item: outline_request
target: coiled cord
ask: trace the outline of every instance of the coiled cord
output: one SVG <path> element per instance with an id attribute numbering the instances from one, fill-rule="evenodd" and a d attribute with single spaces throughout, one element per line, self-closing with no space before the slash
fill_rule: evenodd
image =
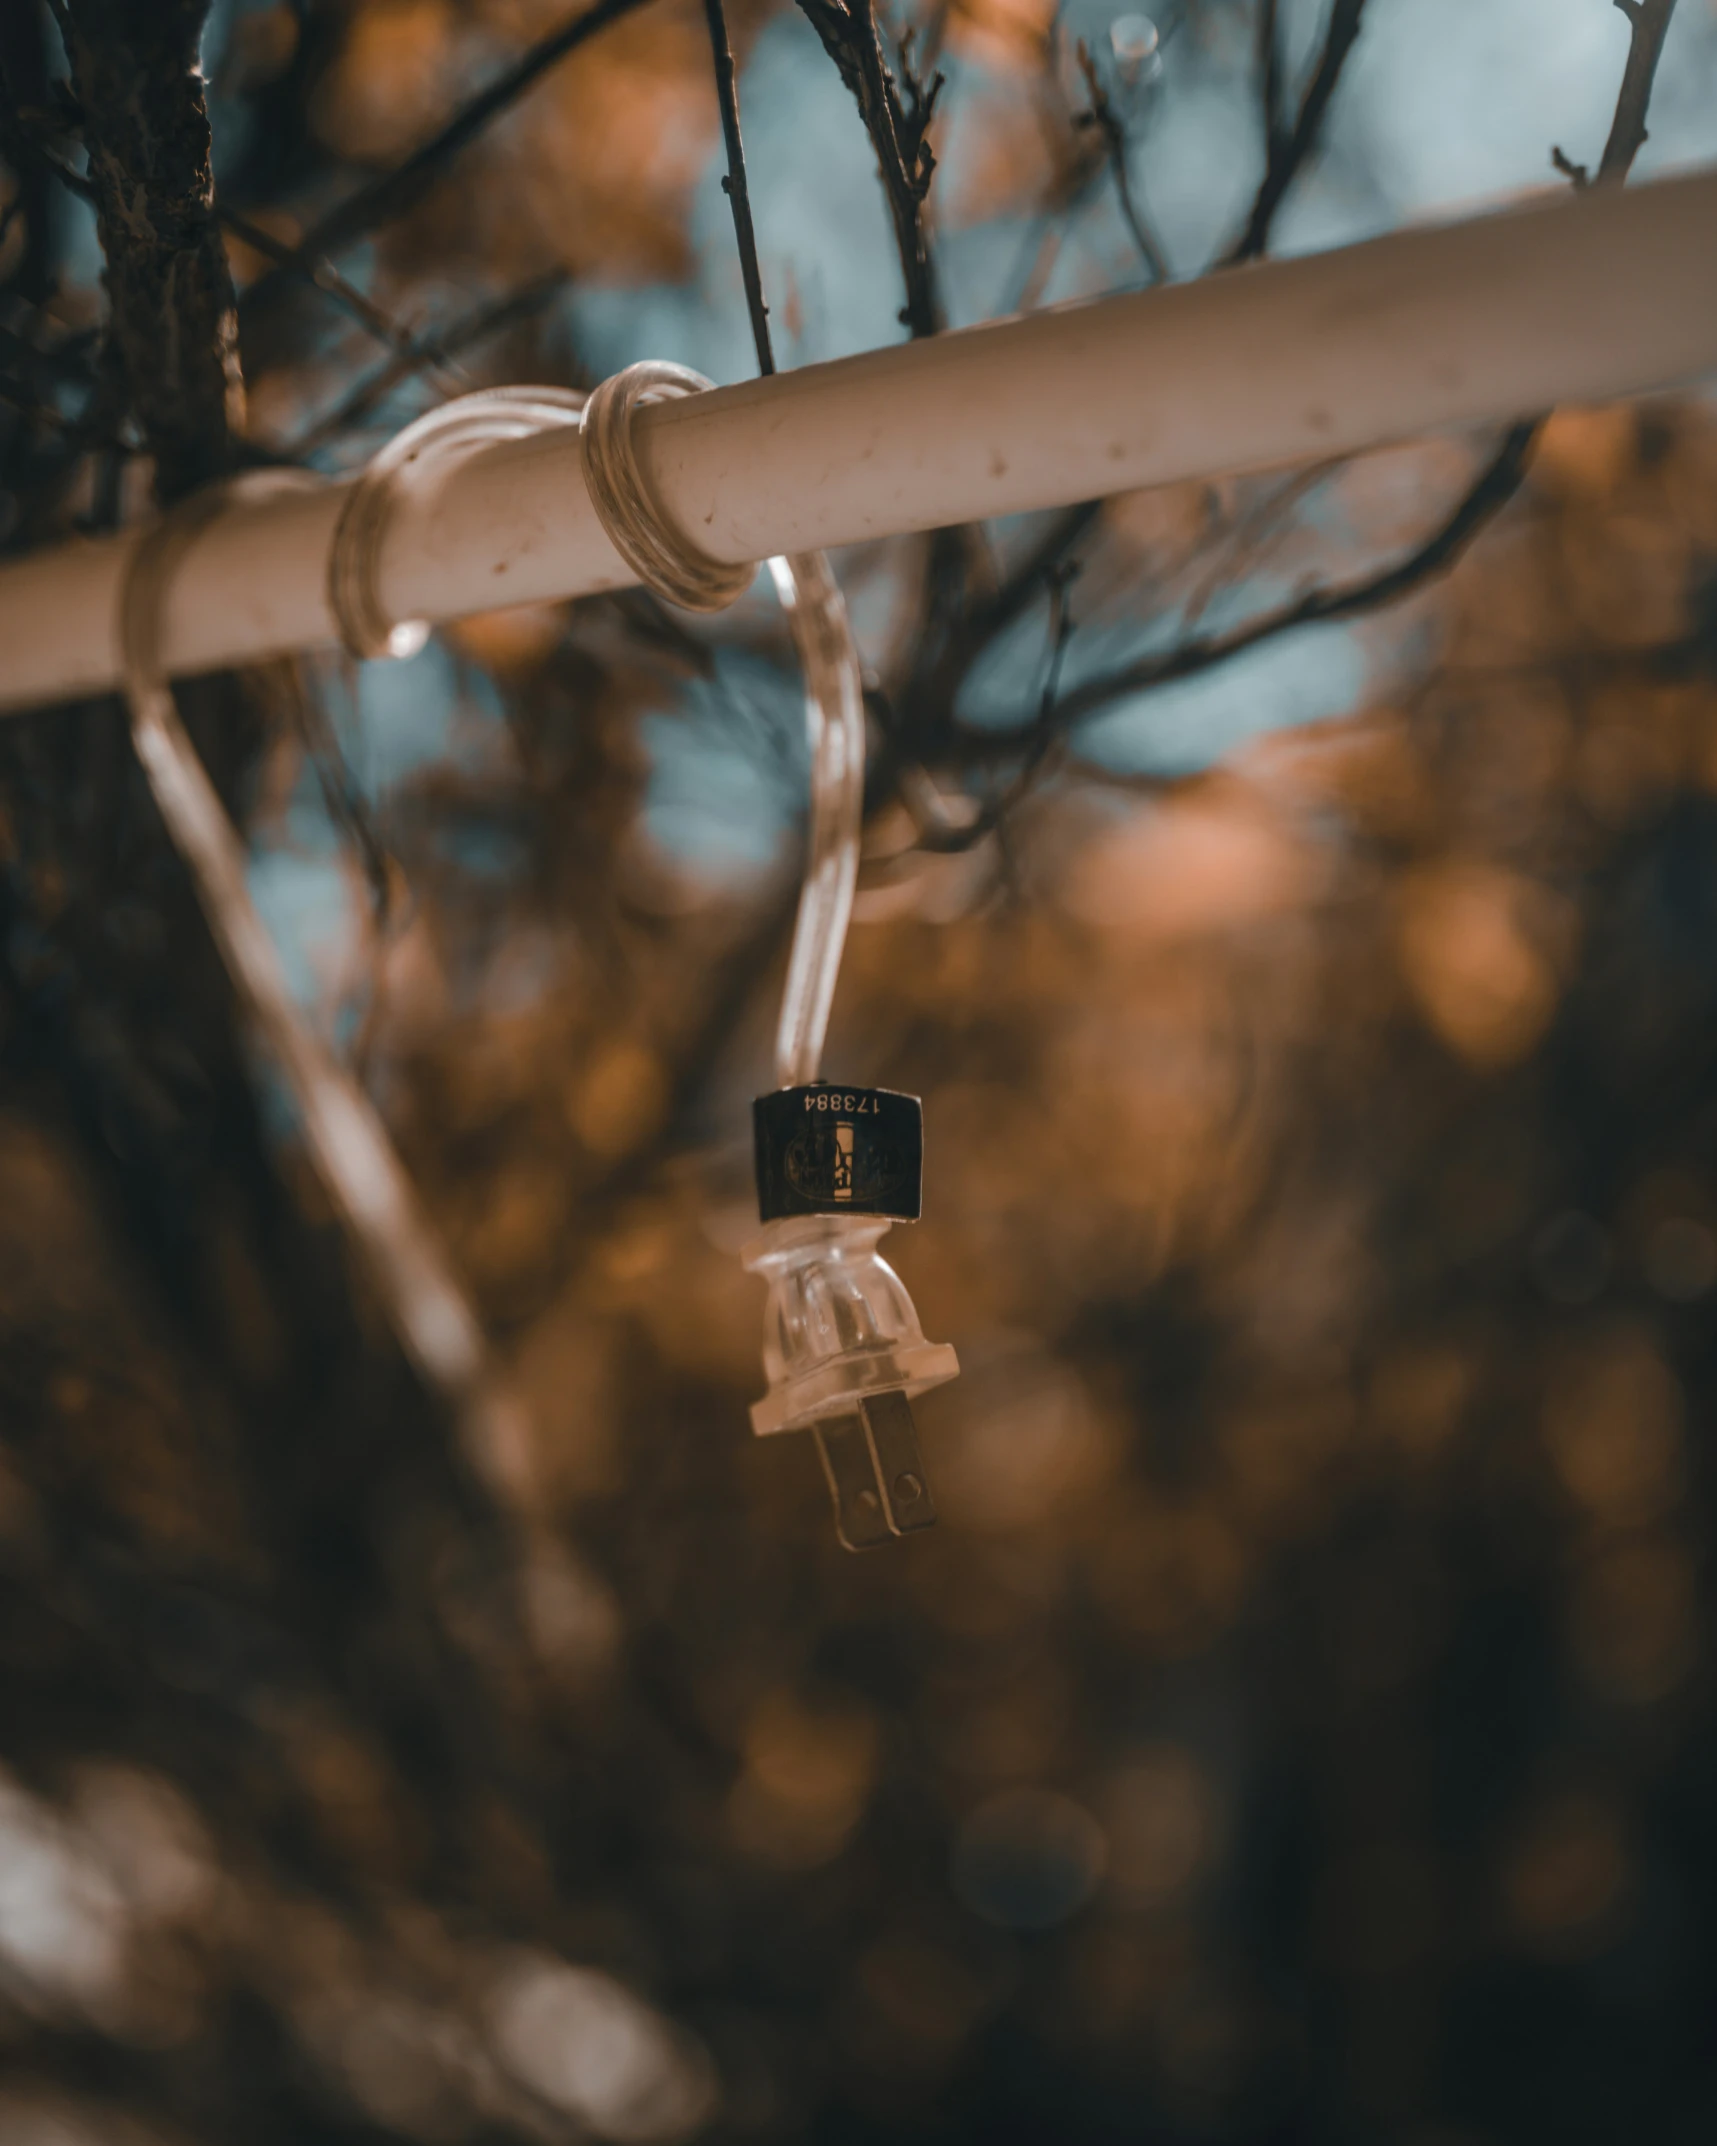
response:
<path id="1" fill-rule="evenodd" d="M 516 1449 L 516 1422 L 503 1426 L 496 1412 L 512 1410 L 495 1383 L 478 1324 L 373 1107 L 291 998 L 278 954 L 249 894 L 244 849 L 181 722 L 159 658 L 162 610 L 175 571 L 203 525 L 232 494 L 299 480 L 264 474 L 198 495 L 147 529 L 134 547 L 121 588 L 119 625 L 124 685 L 134 746 L 172 840 L 190 869 L 209 925 L 245 1010 L 287 1080 L 318 1170 L 413 1362 L 462 1415 L 489 1418 L 485 1450 Z M 329 552 L 328 599 L 346 648 L 357 659 L 410 656 L 425 643 L 425 623 L 391 618 L 380 598 L 379 569 L 387 532 L 403 502 L 428 496 L 454 459 L 487 445 L 569 425 L 580 427 L 588 495 L 615 549 L 644 584 L 670 603 L 704 613 L 727 607 L 752 584 L 755 567 L 718 562 L 695 548 L 661 511 L 636 457 L 631 418 L 641 406 L 707 389 L 711 383 L 684 367 L 647 362 L 614 375 L 588 397 L 548 387 L 484 389 L 441 406 L 406 427 L 378 452 L 348 491 Z M 777 1034 L 776 1076 L 784 1087 L 816 1079 L 852 908 L 863 804 L 864 722 L 860 665 L 841 593 L 824 554 L 812 553 L 767 562 L 805 675 L 811 804 L 804 877 Z"/>

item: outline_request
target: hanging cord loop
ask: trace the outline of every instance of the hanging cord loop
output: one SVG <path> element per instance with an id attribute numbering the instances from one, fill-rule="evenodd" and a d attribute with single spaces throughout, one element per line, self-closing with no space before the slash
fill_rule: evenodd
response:
<path id="1" fill-rule="evenodd" d="M 388 528 L 402 499 L 427 495 L 450 458 L 477 447 L 568 425 L 580 426 L 587 493 L 609 539 L 645 587 L 681 608 L 707 613 L 726 608 L 751 586 L 756 568 L 716 561 L 699 550 L 663 513 L 640 466 L 631 422 L 638 409 L 708 390 L 709 380 L 680 365 L 646 360 L 610 377 L 590 394 L 531 387 L 479 391 L 437 408 L 404 429 L 375 455 L 347 497 L 330 553 L 329 598 L 345 643 L 354 656 L 409 655 L 423 644 L 425 626 L 392 620 L 379 598 L 379 561 Z M 785 1087 L 817 1077 L 851 912 L 862 821 L 865 744 L 861 670 L 841 593 L 824 554 L 809 553 L 767 562 L 804 673 L 810 770 L 810 814 L 802 891 L 777 1034 L 776 1080 Z"/>
<path id="2" fill-rule="evenodd" d="M 375 1109 L 292 1001 L 278 953 L 248 891 L 244 847 L 184 729 L 160 661 L 162 611 L 176 570 L 204 526 L 235 494 L 293 479 L 249 477 L 200 495 L 147 529 L 134 547 L 122 585 L 118 618 L 125 695 L 135 749 L 171 838 L 191 872 L 205 915 L 246 1014 L 287 1080 L 318 1170 L 413 1362 L 464 1417 L 476 1413 L 490 1428 L 486 1448 L 518 1431 L 492 1377 L 477 1319 L 452 1273 Z M 630 418 L 639 406 L 705 390 L 711 383 L 680 366 L 650 363 L 627 368 L 586 397 L 550 387 L 500 388 L 458 398 L 408 425 L 375 455 L 346 496 L 330 550 L 327 594 L 344 643 L 355 659 L 408 656 L 425 645 L 426 625 L 391 618 L 380 596 L 379 568 L 386 534 L 401 503 L 430 493 L 451 459 L 484 446 L 571 425 L 581 428 L 589 496 L 615 548 L 648 588 L 675 605 L 706 612 L 725 608 L 750 586 L 756 569 L 711 560 L 663 517 L 634 454 Z M 851 911 L 863 811 L 864 727 L 860 666 L 840 590 L 821 552 L 768 561 L 805 676 L 811 795 L 806 865 L 777 1038 L 777 1077 L 783 1086 L 816 1078 Z"/>
<path id="3" fill-rule="evenodd" d="M 841 592 L 824 553 L 771 557 L 768 565 L 804 674 L 810 773 L 810 813 L 802 888 L 777 1033 L 776 1078 L 783 1087 L 817 1078 L 853 902 L 862 822 L 865 743 L 861 668 Z M 659 401 L 704 392 L 712 383 L 680 365 L 645 361 L 611 377 L 595 389 L 583 413 L 584 472 L 589 495 L 611 541 L 647 587 L 684 608 L 708 612 L 725 608 L 751 585 L 755 568 L 714 561 L 691 544 L 660 510 L 636 455 L 633 412 Z"/>
<path id="4" fill-rule="evenodd" d="M 257 489 L 256 480 L 243 480 L 197 497 L 146 530 L 133 550 L 122 585 L 119 622 L 124 692 L 134 747 L 172 841 L 189 868 L 204 913 L 246 1015 L 288 1082 L 318 1172 L 382 1296 L 390 1320 L 418 1370 L 465 1416 L 497 1406 L 480 1331 L 372 1104 L 312 1030 L 291 995 L 277 951 L 248 891 L 244 848 L 183 726 L 159 659 L 161 613 L 174 573 L 202 528 L 235 491 Z"/>

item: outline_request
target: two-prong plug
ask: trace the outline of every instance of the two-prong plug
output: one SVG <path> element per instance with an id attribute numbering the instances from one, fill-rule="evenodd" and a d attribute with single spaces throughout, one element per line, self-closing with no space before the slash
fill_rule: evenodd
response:
<path id="1" fill-rule="evenodd" d="M 828 1479 L 841 1543 L 855 1551 L 933 1524 L 936 1514 L 918 1447 L 910 1399 L 958 1374 L 953 1347 L 927 1341 L 906 1289 L 875 1247 L 894 1220 L 915 1220 L 920 1210 L 923 1117 L 916 1097 L 819 1083 L 760 1098 L 754 1108 L 762 1234 L 745 1253 L 745 1264 L 769 1283 L 763 1356 L 770 1390 L 750 1411 L 758 1436 L 810 1427 Z"/>

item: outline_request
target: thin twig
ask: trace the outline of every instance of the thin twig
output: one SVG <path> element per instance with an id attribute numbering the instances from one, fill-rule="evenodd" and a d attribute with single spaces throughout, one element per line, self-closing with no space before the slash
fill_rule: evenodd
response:
<path id="1" fill-rule="evenodd" d="M 1076 47 L 1076 58 L 1089 90 L 1090 109 L 1073 117 L 1076 129 L 1095 129 L 1102 139 L 1123 216 L 1137 248 L 1155 283 L 1167 282 L 1170 273 L 1161 244 L 1135 200 L 1130 176 L 1127 133 L 1105 90 L 1086 42 L 1081 38 Z"/>
<path id="2" fill-rule="evenodd" d="M 1077 722 L 1120 697 L 1195 675 L 1300 627 L 1340 621 L 1381 609 L 1423 586 L 1452 564 L 1514 495 L 1524 477 L 1543 422 L 1535 419 L 1512 426 L 1490 462 L 1437 528 L 1406 557 L 1358 581 L 1317 589 L 1224 633 L 1198 637 L 1086 681 L 1061 699 L 1057 716 L 1064 725 Z"/>
<path id="3" fill-rule="evenodd" d="M 303 663 L 292 657 L 256 666 L 251 674 L 256 692 L 266 697 L 284 727 L 296 733 L 313 769 L 330 822 L 352 845 L 361 860 L 376 926 L 384 932 L 389 922 L 394 890 L 389 856 L 368 803 L 340 743 L 322 697 L 307 680 Z"/>
<path id="4" fill-rule="evenodd" d="M 1082 569 L 1079 560 L 1067 559 L 1050 570 L 1047 576 L 1051 606 L 1051 647 L 1036 719 L 1026 736 L 1020 764 L 1002 790 L 985 802 L 972 821 L 961 827 L 945 819 L 933 827 L 919 826 L 919 846 L 931 852 L 952 853 L 968 850 L 1002 826 L 1042 774 L 1053 752 L 1065 739 L 1066 727 L 1059 718 L 1060 681 L 1075 625 L 1069 591 Z"/>
<path id="5" fill-rule="evenodd" d="M 322 256 L 339 251 L 412 207 L 450 162 L 557 63 L 602 30 L 645 5 L 647 0 L 598 0 L 528 47 L 510 68 L 464 104 L 434 136 L 392 170 L 366 184 L 314 224 L 294 250 L 293 268 L 314 271 Z M 250 286 L 244 298 L 252 303 L 288 272 L 284 264 Z"/>
<path id="6" fill-rule="evenodd" d="M 1268 149 L 1282 139 L 1286 132 L 1284 99 L 1285 93 L 1283 57 L 1281 48 L 1278 0 L 1260 0 L 1257 28 L 1257 56 L 1264 137 Z"/>
<path id="7" fill-rule="evenodd" d="M 1057 514 L 1025 555 L 981 603 L 951 614 L 939 638 L 925 637 L 926 656 L 899 695 L 898 706 L 879 693 L 875 704 L 884 739 L 867 787 L 874 803 L 891 792 L 901 769 L 915 759 L 935 757 L 945 745 L 952 730 L 952 712 L 959 686 L 985 651 L 1036 602 L 1040 591 L 1065 578 L 1071 550 L 1098 520 L 1102 503 L 1090 500 Z"/>
<path id="8" fill-rule="evenodd" d="M 1337 457 L 1300 468 L 1242 513 L 1213 546 L 1215 554 L 1182 612 L 1183 627 L 1188 630 L 1196 625 L 1217 595 L 1235 580 L 1243 564 L 1256 565 L 1262 547 L 1279 532 L 1280 525 L 1304 497 L 1342 465 Z"/>
<path id="9" fill-rule="evenodd" d="M 1053 171 L 1035 213 L 1024 249 L 1000 311 L 1029 311 L 1038 304 L 1071 224 L 1096 188 L 1117 146 L 1099 129 L 1096 141 L 1085 115 L 1073 113 L 1061 88 L 1063 29 L 1059 8 L 1046 26 L 1041 42 L 1043 97 L 1039 99 L 1038 114 Z M 1119 144 L 1113 173 L 1121 190 L 1121 205 L 1142 254 L 1148 255 L 1147 236 L 1161 254 L 1152 226 L 1142 215 L 1136 216 L 1123 138 Z M 1160 25 L 1158 53 L 1185 23 L 1185 11 L 1170 14 Z"/>
<path id="10" fill-rule="evenodd" d="M 396 352 L 411 350 L 414 337 L 325 260 L 315 261 L 305 258 L 300 250 L 224 203 L 218 203 L 216 212 L 220 222 L 248 247 L 264 256 L 274 267 L 305 280 L 332 298 L 375 338 Z"/>
<path id="11" fill-rule="evenodd" d="M 1106 147 L 1079 128 L 1061 85 L 1062 24 L 1058 8 L 1042 35 L 1040 92 L 1036 108 L 1051 172 L 1035 211 L 1028 221 L 1025 243 L 998 308 L 1002 314 L 1035 309 L 1056 263 L 1069 223 L 1099 182 L 1105 167 Z"/>
<path id="12" fill-rule="evenodd" d="M 1648 138 L 1646 121 L 1658 64 L 1677 0 L 1613 0 L 1630 23 L 1630 47 L 1614 116 L 1597 174 L 1599 182 L 1623 178 Z"/>
<path id="13" fill-rule="evenodd" d="M 363 419 L 394 389 L 418 373 L 433 368 L 451 371 L 455 354 L 540 311 L 566 286 L 566 273 L 557 272 L 521 290 L 475 308 L 439 330 L 428 331 L 407 340 L 389 361 L 355 384 L 345 397 L 283 452 L 288 461 L 303 461 Z"/>
<path id="14" fill-rule="evenodd" d="M 1087 501 L 1062 510 L 1047 526 L 1024 557 L 966 622 L 968 660 L 973 660 L 1030 607 L 1040 586 L 1068 579 L 1070 550 L 1093 527 L 1101 513 L 1101 501 Z"/>
<path id="15" fill-rule="evenodd" d="M 1551 160 L 1553 168 L 1568 179 L 1576 190 L 1583 189 L 1591 184 L 1591 173 L 1585 164 L 1570 159 L 1557 144 L 1551 150 Z"/>
<path id="16" fill-rule="evenodd" d="M 1646 121 L 1657 67 L 1677 0 L 1613 0 L 1630 24 L 1630 44 L 1612 123 L 1596 175 L 1584 163 L 1572 160 L 1558 144 L 1551 148 L 1551 164 L 1579 190 L 1595 183 L 1619 183 L 1627 176 L 1638 153 L 1648 139 Z"/>
<path id="17" fill-rule="evenodd" d="M 1301 100 L 1292 129 L 1283 127 L 1280 110 L 1282 95 L 1274 6 L 1268 6 L 1269 56 L 1264 71 L 1263 91 L 1267 140 L 1265 171 L 1243 230 L 1223 259 L 1224 266 L 1260 257 L 1267 248 L 1273 220 L 1289 188 L 1317 144 L 1327 110 L 1361 26 L 1366 0 L 1332 0 L 1331 12 L 1318 62 Z"/>
<path id="18" fill-rule="evenodd" d="M 898 77 L 884 58 L 875 0 L 798 0 L 855 102 L 873 148 L 894 231 L 906 298 L 899 318 L 915 339 L 940 333 L 944 320 L 929 243 L 925 205 L 936 162 L 928 137 L 944 78 L 937 72 L 925 82 L 913 65 L 911 31 L 901 40 L 897 51 Z M 951 639 L 957 635 L 982 536 L 965 525 L 933 531 L 926 549 L 925 603 L 910 701 L 921 703 L 921 680 L 936 670 Z"/>
<path id="19" fill-rule="evenodd" d="M 722 183 L 730 202 L 744 286 L 760 375 L 774 374 L 775 366 L 750 202 L 739 115 L 736 71 L 722 0 L 704 0 L 728 167 Z"/>
<path id="20" fill-rule="evenodd" d="M 924 208 L 936 161 L 927 138 L 944 77 L 934 72 L 927 83 L 913 70 L 910 31 L 898 47 L 898 78 L 884 58 L 874 0 L 798 0 L 857 105 L 874 150 L 891 217 L 904 280 L 906 302 L 900 317 L 914 337 L 927 337 L 941 330 L 942 312 L 927 237 Z"/>

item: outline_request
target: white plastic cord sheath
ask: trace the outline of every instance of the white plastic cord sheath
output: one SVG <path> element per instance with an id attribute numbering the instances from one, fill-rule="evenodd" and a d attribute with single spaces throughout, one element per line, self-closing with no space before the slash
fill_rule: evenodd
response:
<path id="1" fill-rule="evenodd" d="M 430 629 L 426 620 L 393 618 L 384 606 L 376 580 L 381 554 L 394 519 L 408 503 L 421 512 L 462 456 L 487 445 L 535 437 L 562 428 L 580 430 L 586 397 L 553 387 L 523 386 L 484 390 L 436 407 L 402 429 L 374 454 L 346 495 L 328 552 L 328 599 L 345 647 L 354 658 L 408 657 L 423 647 Z"/>
<path id="2" fill-rule="evenodd" d="M 854 899 L 863 815 L 865 736 L 861 670 L 840 588 L 824 554 L 772 558 L 768 563 L 780 603 L 787 615 L 804 674 L 810 771 L 810 810 L 803 882 L 777 1032 L 776 1073 L 780 1087 L 803 1085 L 817 1078 Z"/>
<path id="3" fill-rule="evenodd" d="M 592 505 L 610 541 L 640 581 L 664 599 L 695 612 L 715 612 L 727 607 L 751 586 L 755 571 L 754 562 L 722 562 L 699 550 L 663 511 L 640 461 L 634 420 L 640 410 L 710 392 L 714 383 L 689 368 L 661 361 L 641 361 L 606 379 L 589 396 L 582 413 L 583 476 Z"/>
<path id="4" fill-rule="evenodd" d="M 373 457 L 346 500 L 330 550 L 329 595 L 346 647 L 358 657 L 407 656 L 421 647 L 427 627 L 390 618 L 377 588 L 377 565 L 390 525 L 409 503 L 421 509 L 463 454 L 492 443 L 575 427 L 583 434 L 585 485 L 610 538 L 642 581 L 665 600 L 704 613 L 726 608 L 752 584 L 754 569 L 715 562 L 692 545 L 664 514 L 638 464 L 632 427 L 641 408 L 711 392 L 712 383 L 686 367 L 646 360 L 606 379 L 590 396 L 554 388 L 514 387 L 480 391 L 445 404 L 409 425 Z M 825 556 L 812 553 L 769 559 L 768 568 L 791 630 L 805 679 L 810 798 L 804 878 L 777 1034 L 777 1077 L 782 1086 L 809 1083 L 818 1073 L 851 914 L 861 834 L 865 743 L 861 669 L 840 589 Z"/>
<path id="5" fill-rule="evenodd" d="M 777 1033 L 776 1070 L 781 1086 L 805 1084 L 817 1078 L 853 904 L 862 824 L 865 739 L 861 668 L 839 586 L 823 552 L 771 556 L 767 566 L 790 628 L 804 675 L 810 797 L 804 874 Z M 634 418 L 645 407 L 713 392 L 712 382 L 682 366 L 646 360 L 607 379 L 593 392 L 583 411 L 584 476 L 589 496 L 613 544 L 648 588 L 682 607 L 709 613 L 727 607 L 751 585 L 753 568 L 722 563 L 699 550 L 664 512 L 639 461 Z"/>
<path id="6" fill-rule="evenodd" d="M 121 588 L 118 628 L 123 683 L 135 748 L 171 838 L 190 870 L 209 925 L 245 1010 L 289 1085 L 319 1172 L 413 1362 L 459 1413 L 479 1419 L 479 1458 L 509 1433 L 476 1318 L 449 1269 L 378 1115 L 293 1002 L 277 952 L 249 894 L 244 849 L 182 725 L 159 659 L 164 599 L 191 543 L 239 495 L 276 491 L 295 480 L 264 476 L 206 493 L 148 528 L 132 549 Z M 807 863 L 778 1032 L 778 1071 L 783 1086 L 815 1079 L 851 913 L 862 815 L 864 738 L 860 668 L 840 592 L 825 558 L 819 554 L 769 561 L 805 672 L 811 794 Z M 329 551 L 329 599 L 348 648 L 358 657 L 407 656 L 422 645 L 426 627 L 389 618 L 376 587 L 376 561 L 391 520 L 404 499 L 429 494 L 459 456 L 483 445 L 583 423 L 589 403 L 559 389 L 485 390 L 442 407 L 406 429 L 381 451 L 349 493 Z M 646 565 L 659 594 L 709 610 L 733 600 L 753 577 L 699 558 L 655 511 L 616 432 L 644 391 L 681 397 L 708 385 L 680 368 L 642 367 L 617 377 L 596 407 L 605 426 L 598 503 L 616 502 L 617 540 Z"/>
<path id="7" fill-rule="evenodd" d="M 462 1412 L 484 1400 L 485 1360 L 481 1334 L 373 1107 L 311 1029 L 292 998 L 275 947 L 249 895 L 243 847 L 181 722 L 158 662 L 158 626 L 164 592 L 190 539 L 219 505 L 219 494 L 202 496 L 153 526 L 135 548 L 124 586 L 120 623 L 125 693 L 134 745 L 171 838 L 188 865 L 210 928 L 243 1006 L 290 1087 L 313 1158 L 346 1228 L 370 1269 L 401 1342 L 426 1378 Z"/>

